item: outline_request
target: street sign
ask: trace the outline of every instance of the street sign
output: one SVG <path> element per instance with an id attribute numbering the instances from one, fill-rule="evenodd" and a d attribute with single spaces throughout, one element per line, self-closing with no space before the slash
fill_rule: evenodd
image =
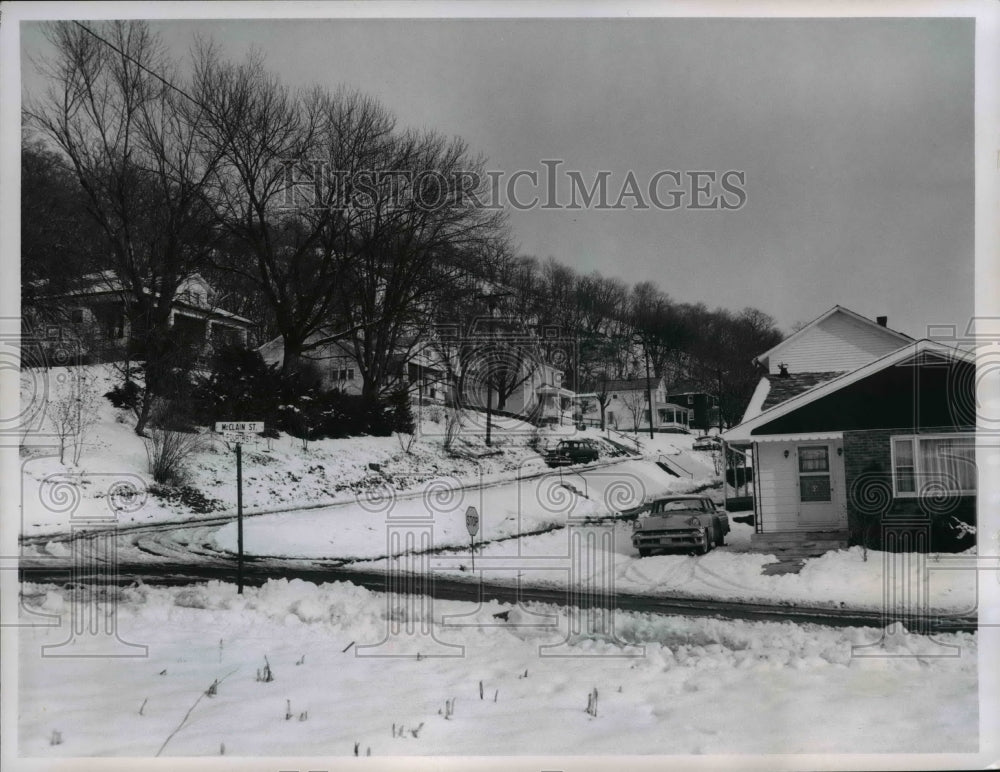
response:
<path id="1" fill-rule="evenodd" d="M 229 443 L 242 444 L 249 444 L 255 442 L 259 439 L 256 434 L 241 432 L 222 432 L 223 440 Z"/>
<path id="2" fill-rule="evenodd" d="M 228 421 L 226 422 L 216 422 L 215 427 L 216 432 L 258 433 L 264 431 L 264 421 Z"/>
<path id="3" fill-rule="evenodd" d="M 230 443 L 243 444 L 255 443 L 258 439 L 257 434 L 264 431 L 264 422 L 260 421 L 229 421 L 227 422 L 216 422 L 215 427 L 215 431 L 222 434 L 225 441 Z"/>
<path id="4" fill-rule="evenodd" d="M 243 571 L 244 555 L 243 532 L 242 477 L 242 445 L 256 441 L 256 434 L 264 431 L 264 421 L 216 422 L 215 431 L 222 434 L 226 442 L 235 443 L 237 484 L 237 592 L 242 595 L 243 589 Z"/>
<path id="5" fill-rule="evenodd" d="M 473 537 L 478 533 L 480 520 L 477 509 L 473 506 L 469 506 L 466 511 L 466 523 L 469 534 Z"/>

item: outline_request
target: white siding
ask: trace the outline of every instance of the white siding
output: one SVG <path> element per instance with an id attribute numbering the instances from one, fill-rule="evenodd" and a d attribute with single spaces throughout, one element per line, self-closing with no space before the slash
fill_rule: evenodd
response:
<path id="1" fill-rule="evenodd" d="M 792 336 L 769 356 L 769 372 L 777 375 L 780 363 L 786 363 L 789 373 L 840 371 L 852 371 L 908 344 L 893 333 L 880 327 L 859 321 L 843 313 L 835 313 L 814 327 Z"/>
<path id="2" fill-rule="evenodd" d="M 761 527 L 763 532 L 769 532 L 787 530 L 798 530 L 798 499 L 797 458 L 794 444 L 769 442 L 757 444 L 758 460 L 758 475 L 757 484 L 760 506 Z M 789 457 L 785 458 L 783 453 L 789 450 Z"/>
<path id="3" fill-rule="evenodd" d="M 843 446 L 839 441 L 808 441 L 797 443 L 764 442 L 755 445 L 758 456 L 758 475 L 757 484 L 759 500 L 761 530 L 765 533 L 780 531 L 815 530 L 824 528 L 826 522 L 831 527 L 846 527 L 845 489 L 843 460 L 837 449 Z M 797 449 L 799 445 L 822 445 L 830 446 L 831 485 L 832 499 L 829 505 L 822 505 L 826 511 L 822 518 L 816 518 L 816 513 L 800 516 L 803 506 L 800 499 Z M 806 507 L 817 507 L 814 503 Z M 783 454 L 788 450 L 788 458 Z"/>

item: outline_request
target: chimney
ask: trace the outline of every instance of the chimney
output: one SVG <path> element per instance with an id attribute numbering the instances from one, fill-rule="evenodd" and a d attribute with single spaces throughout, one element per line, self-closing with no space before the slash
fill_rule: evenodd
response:
<path id="1" fill-rule="evenodd" d="M 877 316 L 876 321 L 879 326 L 886 327 L 887 325 L 887 316 Z"/>
<path id="2" fill-rule="evenodd" d="M 783 363 L 779 363 L 779 370 L 778 377 L 783 378 L 790 378 L 789 374 L 787 364 Z"/>

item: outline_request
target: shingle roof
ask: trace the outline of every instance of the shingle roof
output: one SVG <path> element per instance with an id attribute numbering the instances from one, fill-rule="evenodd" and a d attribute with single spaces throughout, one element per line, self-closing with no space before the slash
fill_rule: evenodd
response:
<path id="1" fill-rule="evenodd" d="M 774 374 L 766 376 L 770 384 L 770 389 L 760 409 L 767 410 L 813 388 L 844 374 L 845 371 L 829 371 L 827 372 L 816 372 L 794 373 L 784 377 Z"/>

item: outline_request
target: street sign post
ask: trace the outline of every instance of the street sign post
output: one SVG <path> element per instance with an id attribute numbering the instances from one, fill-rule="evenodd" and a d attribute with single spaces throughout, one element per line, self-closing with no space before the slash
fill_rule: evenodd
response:
<path id="1" fill-rule="evenodd" d="M 465 514 L 467 529 L 470 535 L 471 541 L 471 548 L 472 570 L 475 571 L 474 560 L 475 538 L 479 530 L 480 522 L 479 514 L 475 506 L 470 505 L 467 509 Z"/>
<path id="2" fill-rule="evenodd" d="M 243 544 L 242 472 L 242 444 L 256 441 L 256 435 L 264 430 L 264 421 L 243 421 L 241 422 L 216 422 L 215 431 L 222 434 L 225 441 L 235 445 L 237 465 L 237 542 L 238 554 L 237 577 L 238 595 L 243 593 L 243 565 L 244 561 Z"/>

